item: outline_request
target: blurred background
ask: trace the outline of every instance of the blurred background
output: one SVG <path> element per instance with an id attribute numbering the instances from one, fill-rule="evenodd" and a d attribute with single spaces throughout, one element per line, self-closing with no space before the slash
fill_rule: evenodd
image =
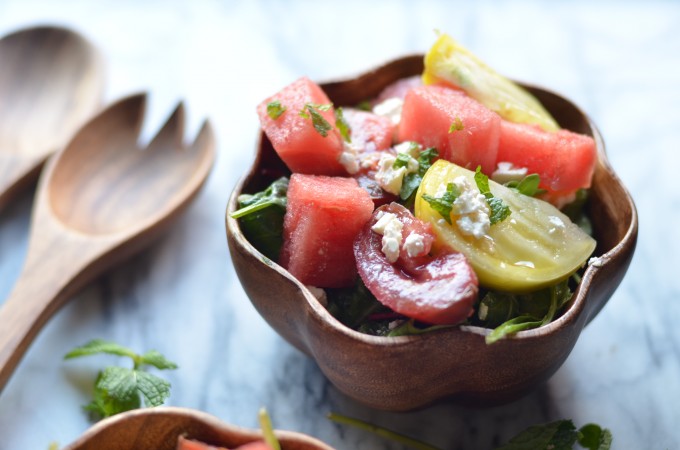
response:
<path id="1" fill-rule="evenodd" d="M 330 422 L 325 415 L 332 411 L 357 417 L 416 437 L 444 449 L 486 449 L 498 445 L 528 426 L 563 418 L 573 419 L 577 427 L 592 421 L 612 430 L 615 448 L 680 448 L 680 406 L 680 338 L 677 269 L 680 265 L 680 241 L 676 230 L 680 217 L 680 190 L 676 187 L 680 145 L 680 3 L 673 1 L 482 1 L 478 2 L 346 0 L 339 2 L 253 0 L 249 1 L 75 1 L 3 0 L 0 4 L 0 36 L 37 23 L 63 25 L 80 32 L 101 50 L 107 67 L 106 103 L 143 90 L 150 94 L 143 136 L 150 138 L 181 99 L 187 104 L 187 139 L 192 139 L 202 121 L 209 117 L 218 135 L 218 158 L 207 185 L 180 223 L 156 245 L 85 289 L 54 317 L 33 345 L 0 397 L 0 448 L 46 449 L 52 441 L 66 446 L 90 425 L 80 406 L 89 402 L 91 385 L 98 369 L 117 360 L 105 357 L 66 362 L 61 359 L 72 348 L 94 338 L 111 339 L 141 352 L 154 347 L 179 364 L 180 369 L 165 374 L 172 383 L 171 405 L 199 408 L 235 425 L 257 428 L 256 411 L 266 405 L 276 427 L 312 434 L 339 449 L 402 449 L 399 444 Z M 225 240 L 224 213 L 231 189 L 251 163 L 259 128 L 254 105 L 303 74 L 319 82 L 353 75 L 403 54 L 424 53 L 435 40 L 435 30 L 447 32 L 504 75 L 545 86 L 570 98 L 591 116 L 604 136 L 612 165 L 633 195 L 641 218 L 638 249 L 626 278 L 606 307 L 584 332 L 566 363 L 545 386 L 517 402 L 485 410 L 443 403 L 412 413 L 387 413 L 370 410 L 344 397 L 327 382 L 315 364 L 276 335 L 252 308 L 233 271 Z M 0 213 L 0 299 L 7 297 L 20 271 L 25 255 L 33 192 L 28 191 Z"/>

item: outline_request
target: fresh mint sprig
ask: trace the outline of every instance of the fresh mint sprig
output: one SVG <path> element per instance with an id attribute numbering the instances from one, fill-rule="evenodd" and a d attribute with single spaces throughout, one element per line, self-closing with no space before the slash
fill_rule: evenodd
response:
<path id="1" fill-rule="evenodd" d="M 274 120 L 278 119 L 286 110 L 287 108 L 281 104 L 279 100 L 275 100 L 267 104 L 267 113 L 270 118 Z"/>
<path id="2" fill-rule="evenodd" d="M 503 200 L 493 195 L 490 189 L 488 176 L 481 172 L 481 166 L 478 166 L 475 172 L 474 179 L 480 192 L 485 196 L 488 205 L 490 209 L 490 223 L 493 225 L 507 218 L 511 214 L 511 210 L 503 201 Z"/>
<path id="3" fill-rule="evenodd" d="M 446 190 L 441 197 L 436 197 L 425 194 L 422 196 L 423 200 L 427 201 L 432 209 L 439 213 L 446 221 L 447 223 L 452 224 L 451 216 L 451 212 L 453 208 L 453 204 L 460 193 L 454 183 L 448 183 Z"/>
<path id="4" fill-rule="evenodd" d="M 340 133 L 344 141 L 351 144 L 351 128 L 349 124 L 344 116 L 343 109 L 339 106 L 335 111 L 335 115 L 336 119 L 335 124 L 336 127 Z"/>
<path id="5" fill-rule="evenodd" d="M 306 103 L 303 109 L 299 113 L 300 116 L 307 119 L 310 118 L 315 129 L 322 137 L 327 137 L 328 133 L 332 128 L 329 122 L 321 115 L 320 111 L 328 111 L 332 108 L 332 104 L 325 104 L 321 105 L 312 103 Z"/>
<path id="6" fill-rule="evenodd" d="M 130 358 L 132 362 L 132 368 L 110 366 L 99 372 L 95 383 L 93 401 L 84 408 L 96 416 L 104 418 L 126 411 L 139 408 L 143 405 L 149 407 L 162 405 L 169 396 L 171 386 L 169 382 L 148 372 L 146 368 L 151 366 L 161 370 L 175 369 L 179 367 L 154 349 L 143 354 L 139 354 L 116 343 L 99 339 L 95 339 L 68 352 L 63 359 L 67 359 L 102 354 L 108 354 Z"/>

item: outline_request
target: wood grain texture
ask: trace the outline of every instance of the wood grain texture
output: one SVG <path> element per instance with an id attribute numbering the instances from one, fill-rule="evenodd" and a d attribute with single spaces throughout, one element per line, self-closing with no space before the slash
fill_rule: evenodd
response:
<path id="1" fill-rule="evenodd" d="M 212 445 L 232 448 L 262 439 L 261 431 L 228 425 L 215 417 L 200 411 L 176 407 L 158 407 L 132 411 L 114 416 L 95 425 L 87 431 L 76 441 L 63 449 L 68 450 L 175 450 L 180 435 Z M 277 430 L 275 432 L 283 450 L 334 450 L 315 438 L 299 433 Z"/>
<path id="2" fill-rule="evenodd" d="M 184 107 L 180 104 L 146 149 L 140 148 L 137 141 L 144 114 L 146 94 L 138 94 L 119 101 L 91 120 L 76 134 L 67 147 L 50 159 L 41 178 L 35 200 L 26 262 L 14 289 L 0 310 L 0 391 L 4 387 L 17 364 L 37 334 L 53 313 L 86 284 L 109 268 L 149 245 L 176 219 L 194 197 L 204 182 L 213 164 L 215 148 L 213 133 L 209 123 L 205 122 L 192 145 L 183 145 Z"/>
<path id="3" fill-rule="evenodd" d="M 269 174 L 281 172 L 281 164 L 266 137 L 261 133 L 256 160 L 250 171 L 235 188 L 227 209 L 226 224 L 229 247 L 237 274 L 253 305 L 274 329 L 292 344 L 315 359 L 321 370 L 338 389 L 359 402 L 377 409 L 402 411 L 417 409 L 445 398 L 476 405 L 491 405 L 515 400 L 545 382 L 563 363 L 573 348 L 583 328 L 599 311 L 617 288 L 629 265 L 636 245 L 637 215 L 633 201 L 607 162 L 604 143 L 595 125 L 578 107 L 563 97 L 538 87 L 526 86 L 541 101 L 563 127 L 592 136 L 596 141 L 598 157 L 589 209 L 598 245 L 596 252 L 598 263 L 589 265 L 565 313 L 553 322 L 541 328 L 518 333 L 513 337 L 488 346 L 483 339 L 491 330 L 478 327 L 464 326 L 412 336 L 386 338 L 361 334 L 342 325 L 321 305 L 308 290 L 284 269 L 266 258 L 246 241 L 237 222 L 228 215 L 237 208 L 237 197 L 242 192 L 254 192 L 272 181 Z M 335 105 L 350 105 L 375 96 L 392 81 L 422 72 L 422 54 L 398 59 L 351 80 L 325 83 L 323 87 Z"/>
<path id="4" fill-rule="evenodd" d="M 37 179 L 40 169 L 48 156 L 62 148 L 77 129 L 101 107 L 104 84 L 104 71 L 103 62 L 97 51 L 84 37 L 73 31 L 65 28 L 44 26 L 24 29 L 7 35 L 0 40 L 0 160 L 0 210 L 17 194 Z"/>

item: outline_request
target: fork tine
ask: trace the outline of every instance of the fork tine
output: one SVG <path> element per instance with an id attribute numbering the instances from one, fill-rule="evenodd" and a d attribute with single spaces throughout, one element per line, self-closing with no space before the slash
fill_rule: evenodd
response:
<path id="1" fill-rule="evenodd" d="M 174 149 L 179 149 L 183 148 L 183 143 L 185 120 L 185 110 L 184 103 L 180 101 L 165 123 L 148 145 L 147 151 L 150 151 L 167 146 Z"/>

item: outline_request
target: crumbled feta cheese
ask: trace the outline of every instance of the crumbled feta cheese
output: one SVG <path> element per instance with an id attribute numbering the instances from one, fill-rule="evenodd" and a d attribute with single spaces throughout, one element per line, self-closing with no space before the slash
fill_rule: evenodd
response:
<path id="1" fill-rule="evenodd" d="M 404 177 L 408 174 L 417 172 L 419 168 L 419 164 L 416 158 L 419 156 L 422 147 L 416 143 L 408 142 L 409 141 L 398 144 L 394 148 L 397 154 L 403 154 L 408 155 L 409 159 L 407 165 L 398 168 L 394 168 L 394 164 L 397 160 L 397 156 L 391 153 L 382 153 L 378 165 L 378 170 L 375 176 L 375 180 L 381 187 L 384 190 L 395 195 L 399 195 L 403 182 Z"/>
<path id="2" fill-rule="evenodd" d="M 422 146 L 416 142 L 410 141 L 405 141 L 398 144 L 393 147 L 397 153 L 402 153 L 407 154 L 413 158 L 417 158 L 420 154 L 422 150 Z"/>
<path id="3" fill-rule="evenodd" d="M 525 167 L 518 167 L 514 166 L 511 162 L 499 162 L 495 171 L 491 174 L 491 179 L 501 184 L 506 183 L 510 181 L 521 181 L 527 174 L 529 170 Z"/>
<path id="4" fill-rule="evenodd" d="M 458 176 L 453 182 L 460 194 L 454 201 L 452 212 L 459 217 L 456 222 L 460 230 L 463 234 L 470 235 L 478 239 L 484 236 L 488 233 L 490 226 L 489 208 L 485 197 L 476 187 L 471 184 L 465 176 Z"/>
<path id="5" fill-rule="evenodd" d="M 398 258 L 402 242 L 402 234 L 403 224 L 394 213 L 384 213 L 372 227 L 372 231 L 382 235 L 382 251 L 385 255 L 390 263 L 396 262 Z"/>
<path id="6" fill-rule="evenodd" d="M 392 97 L 394 98 L 389 98 L 378 104 L 373 107 L 373 113 L 382 116 L 389 118 L 394 125 L 398 125 L 400 123 L 402 111 L 403 103 L 403 99 L 396 97 Z"/>
<path id="7" fill-rule="evenodd" d="M 349 143 L 343 140 L 343 150 L 339 157 L 339 161 L 345 168 L 349 174 L 356 174 L 359 170 L 359 160 L 358 153 L 361 149 L 361 147 L 355 144 Z"/>
<path id="8" fill-rule="evenodd" d="M 480 320 L 486 320 L 488 313 L 488 308 L 487 304 L 483 302 L 479 304 L 478 312 L 478 316 Z"/>
<path id="9" fill-rule="evenodd" d="M 423 254 L 425 250 L 424 236 L 418 233 L 413 232 L 408 235 L 404 241 L 403 248 L 405 250 L 409 257 L 414 257 L 419 256 Z"/>
<path id="10" fill-rule="evenodd" d="M 603 258 L 599 257 L 591 257 L 588 261 L 588 265 L 591 266 L 598 267 L 598 268 L 603 266 L 605 264 L 605 260 Z"/>

